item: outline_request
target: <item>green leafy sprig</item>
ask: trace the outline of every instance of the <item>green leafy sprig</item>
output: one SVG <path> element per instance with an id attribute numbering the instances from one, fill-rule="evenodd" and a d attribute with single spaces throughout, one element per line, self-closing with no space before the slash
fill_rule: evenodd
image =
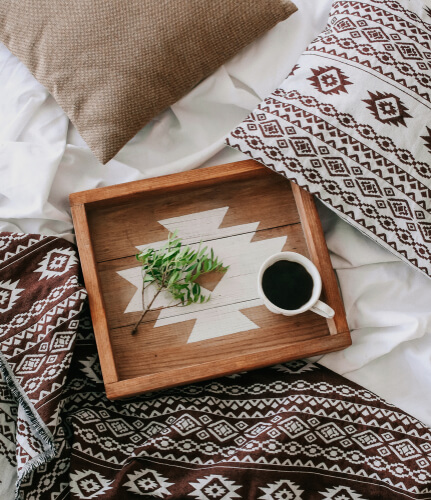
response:
<path id="1" fill-rule="evenodd" d="M 176 302 L 170 307 L 179 306 L 185 306 L 195 303 L 205 303 L 210 299 L 210 295 L 204 295 L 201 290 L 201 286 L 196 281 L 201 275 L 215 271 L 225 272 L 228 268 L 222 264 L 214 254 L 213 249 L 209 249 L 200 243 L 195 250 L 190 246 L 184 246 L 176 231 L 169 234 L 167 243 L 159 249 L 148 248 L 135 256 L 142 265 L 143 285 L 142 295 L 143 311 L 131 333 L 133 336 L 137 331 L 139 325 L 145 316 L 150 310 L 155 300 L 162 291 L 168 291 Z M 152 284 L 156 285 L 157 289 L 149 304 L 145 307 L 144 298 L 145 290 Z"/>

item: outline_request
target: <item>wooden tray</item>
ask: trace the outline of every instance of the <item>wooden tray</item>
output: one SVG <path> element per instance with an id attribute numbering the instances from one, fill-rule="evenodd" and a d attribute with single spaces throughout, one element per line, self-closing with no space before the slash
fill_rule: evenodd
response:
<path id="1" fill-rule="evenodd" d="M 257 368 L 290 360 L 339 350 L 352 344 L 335 275 L 331 265 L 320 222 L 312 196 L 253 160 L 239 162 L 71 194 L 70 200 L 77 241 L 91 312 L 107 397 L 114 399 Z M 229 268 L 228 273 L 207 275 L 201 284 L 213 293 L 211 300 L 195 309 L 191 306 L 147 313 L 135 337 L 129 333 L 139 317 L 142 303 L 139 287 L 142 282 L 139 265 L 135 258 L 138 247 L 166 240 L 169 230 L 177 229 L 185 243 L 205 241 Z M 322 298 L 337 312 L 333 320 L 326 320 L 310 311 L 290 318 L 272 314 L 263 305 L 257 294 L 256 283 L 258 269 L 267 256 L 285 250 L 296 251 L 311 258 L 321 273 L 323 284 Z"/>

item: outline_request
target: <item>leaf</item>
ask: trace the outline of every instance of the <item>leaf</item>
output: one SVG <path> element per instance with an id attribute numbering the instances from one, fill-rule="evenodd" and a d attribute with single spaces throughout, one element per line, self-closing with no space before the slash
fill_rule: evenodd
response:
<path id="1" fill-rule="evenodd" d="M 227 270 L 214 254 L 214 249 L 208 250 L 206 246 L 202 247 L 201 241 L 197 248 L 189 246 L 183 246 L 181 240 L 177 235 L 177 230 L 169 234 L 167 242 L 158 249 L 146 248 L 134 256 L 141 263 L 143 282 L 148 286 L 155 282 L 158 287 L 158 293 L 163 290 L 167 290 L 178 303 L 184 306 L 194 303 L 204 303 L 210 301 L 210 294 L 206 296 L 202 294 L 201 286 L 196 281 L 200 275 L 217 270 Z"/>
<path id="2" fill-rule="evenodd" d="M 206 245 L 204 248 L 200 250 L 199 255 L 199 256 L 203 256 L 205 253 L 207 249 Z"/>

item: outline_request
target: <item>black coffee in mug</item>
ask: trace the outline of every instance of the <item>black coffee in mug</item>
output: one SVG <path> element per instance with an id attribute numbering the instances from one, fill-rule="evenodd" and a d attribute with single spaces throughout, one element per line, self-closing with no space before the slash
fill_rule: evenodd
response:
<path id="1" fill-rule="evenodd" d="M 313 290 L 313 279 L 306 269 L 299 263 L 286 260 L 279 260 L 267 268 L 264 272 L 262 278 L 262 288 L 264 293 L 268 300 L 281 309 L 290 310 L 295 310 L 300 308 L 310 300 Z"/>

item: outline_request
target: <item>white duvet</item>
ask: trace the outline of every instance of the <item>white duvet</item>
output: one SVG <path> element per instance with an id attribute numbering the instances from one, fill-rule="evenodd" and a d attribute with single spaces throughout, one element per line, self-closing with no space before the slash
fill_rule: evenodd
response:
<path id="1" fill-rule="evenodd" d="M 22 64 L 0 45 L 0 231 L 32 232 L 73 238 L 68 196 L 71 192 L 244 159 L 241 154 L 223 146 L 224 137 L 233 128 L 268 94 L 286 77 L 301 52 L 326 23 L 331 0 L 295 0 L 300 11 L 255 42 L 146 127 L 106 166 L 99 164 L 51 96 L 39 85 Z M 321 363 L 378 394 L 431 426 L 431 280 L 408 266 L 348 225 L 322 205 L 321 214 L 328 244 L 339 279 L 354 344 L 344 351 L 323 356 Z"/>

